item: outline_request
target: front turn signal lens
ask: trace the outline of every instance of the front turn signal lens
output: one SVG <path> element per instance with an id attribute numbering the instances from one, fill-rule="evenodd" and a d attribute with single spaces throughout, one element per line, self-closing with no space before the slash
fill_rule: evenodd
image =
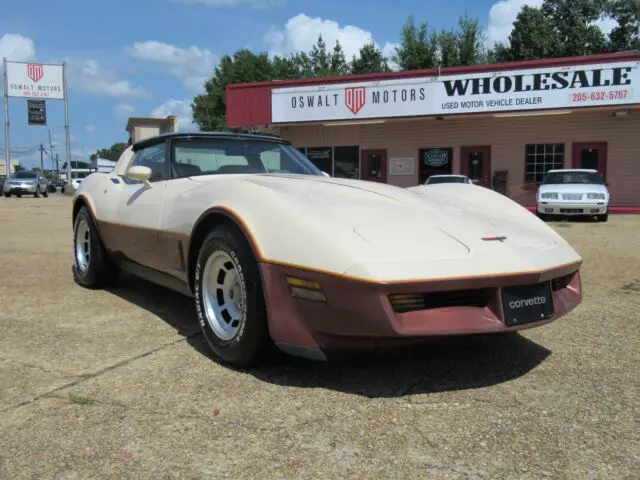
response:
<path id="1" fill-rule="evenodd" d="M 287 281 L 292 297 L 304 299 L 323 303 L 327 301 L 319 283 L 318 282 L 302 279 L 295 277 L 287 277 Z"/>

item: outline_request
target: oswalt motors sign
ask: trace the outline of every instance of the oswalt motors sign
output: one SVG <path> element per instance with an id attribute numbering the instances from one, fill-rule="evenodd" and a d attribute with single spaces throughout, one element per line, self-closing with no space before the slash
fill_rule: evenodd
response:
<path id="1" fill-rule="evenodd" d="M 347 83 L 278 88 L 272 90 L 272 123 L 278 123 L 419 116 L 434 116 L 470 113 L 572 108 L 576 107 L 618 105 L 640 103 L 640 62 L 619 62 L 587 65 L 478 73 L 463 75 L 399 79 L 357 83 Z"/>
<path id="2" fill-rule="evenodd" d="M 62 65 L 17 62 L 7 62 L 7 86 L 8 96 L 13 97 L 50 99 L 64 99 L 63 73 L 63 69 Z"/>

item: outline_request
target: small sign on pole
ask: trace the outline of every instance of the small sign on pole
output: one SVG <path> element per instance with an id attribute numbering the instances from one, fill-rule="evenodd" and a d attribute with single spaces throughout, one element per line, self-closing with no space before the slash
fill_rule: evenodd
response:
<path id="1" fill-rule="evenodd" d="M 28 114 L 28 124 L 33 125 L 46 126 L 46 104 L 45 100 L 32 100 L 27 100 Z"/>

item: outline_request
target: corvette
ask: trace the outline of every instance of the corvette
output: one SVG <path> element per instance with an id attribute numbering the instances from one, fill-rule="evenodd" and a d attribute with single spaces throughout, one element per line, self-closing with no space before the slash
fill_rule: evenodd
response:
<path id="1" fill-rule="evenodd" d="M 381 183 L 329 177 L 319 170 L 290 143 L 267 135 L 226 133 L 170 133 L 138 141 L 123 152 L 113 171 L 88 175 L 73 196 L 74 279 L 85 288 L 103 288 L 114 282 L 122 270 L 193 297 L 202 333 L 216 356 L 235 366 L 257 365 L 278 349 L 290 354 L 324 361 L 345 350 L 401 344 L 434 336 L 510 332 L 548 324 L 573 310 L 581 302 L 580 257 L 558 233 L 517 203 L 489 189 L 473 185 L 457 184 L 403 188 Z"/>

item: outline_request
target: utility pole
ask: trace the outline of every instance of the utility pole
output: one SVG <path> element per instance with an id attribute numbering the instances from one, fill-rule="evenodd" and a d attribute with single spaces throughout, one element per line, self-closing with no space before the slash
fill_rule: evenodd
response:
<path id="1" fill-rule="evenodd" d="M 43 157 L 44 153 L 44 148 L 41 142 L 40 147 L 40 158 L 41 170 L 41 174 L 44 175 L 44 161 Z"/>
<path id="2" fill-rule="evenodd" d="M 52 142 L 51 133 L 50 129 L 48 129 L 49 143 L 50 147 L 49 154 L 53 164 L 54 161 L 53 150 Z"/>

